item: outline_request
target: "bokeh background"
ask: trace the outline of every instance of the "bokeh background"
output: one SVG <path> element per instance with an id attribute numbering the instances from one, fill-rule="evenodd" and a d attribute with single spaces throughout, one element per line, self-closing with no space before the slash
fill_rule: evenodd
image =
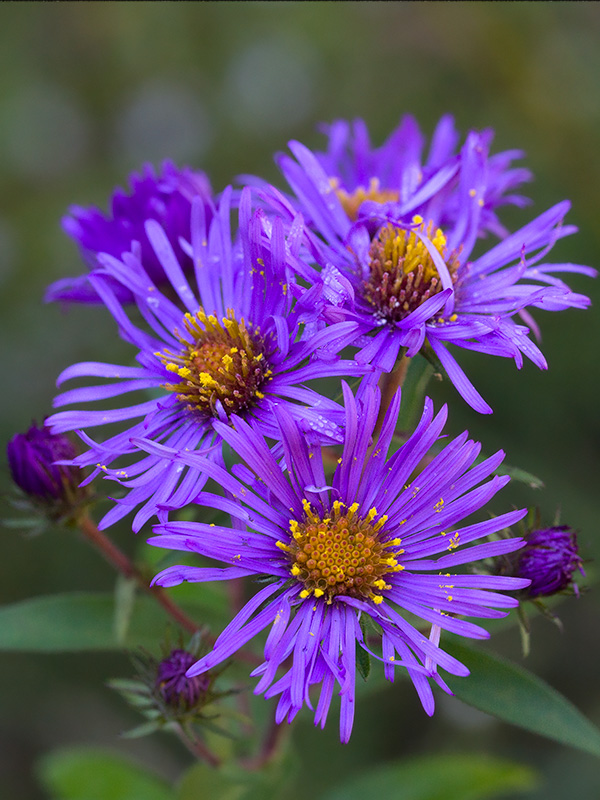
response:
<path id="1" fill-rule="evenodd" d="M 64 310 L 41 303 L 47 283 L 83 271 L 76 248 L 61 230 L 60 219 L 70 204 L 106 206 L 110 192 L 143 164 L 168 158 L 206 170 L 218 191 L 238 173 L 257 173 L 282 184 L 271 156 L 294 137 L 315 148 L 322 144 L 318 122 L 363 116 L 379 144 L 406 111 L 415 114 L 428 135 L 442 113 L 453 112 L 461 129 L 494 127 L 496 149 L 523 148 L 536 180 L 527 188 L 534 205 L 503 215 L 513 228 L 566 197 L 574 204 L 568 218 L 581 232 L 557 244 L 555 259 L 600 266 L 600 5 L 596 3 L 274 2 L 240 3 L 69 3 L 10 3 L 0 9 L 0 234 L 2 442 L 50 412 L 56 374 L 75 360 L 127 360 L 130 350 L 116 339 L 111 321 L 101 308 Z M 527 364 L 519 374 L 512 363 L 463 352 L 461 362 L 497 413 L 483 419 L 470 410 L 446 383 L 430 387 L 436 402 L 450 401 L 452 430 L 468 428 L 489 452 L 504 447 L 508 461 L 541 476 L 547 488 L 536 492 L 519 486 L 505 491 L 505 502 L 538 504 L 549 522 L 559 506 L 563 520 L 580 530 L 580 545 L 587 564 L 589 592 L 561 604 L 564 634 L 540 617 L 534 621 L 532 653 L 526 663 L 600 724 L 598 593 L 593 581 L 600 550 L 598 503 L 600 284 L 575 275 L 572 286 L 597 300 L 589 312 L 537 313 L 550 370 L 546 374 Z M 368 763 L 430 752 L 490 752 L 537 767 L 543 779 L 530 800 L 597 799 L 600 794 L 600 769 L 593 758 L 507 726 L 440 695 L 437 716 L 428 721 L 407 682 L 360 702 L 353 741 L 339 746 L 334 723 L 324 734 L 314 730 L 306 717 L 295 732 L 304 768 L 297 790 L 327 785 Z M 40 656 L 8 654 L 0 660 L 0 779 L 4 797 L 34 800 L 45 797 L 31 766 L 41 754 L 61 745 L 86 742 L 122 748 L 169 778 L 188 763 L 185 752 L 161 737 L 124 745 L 116 740 L 120 731 L 136 723 L 131 713 L 103 681 L 128 671 L 127 660 L 119 655 Z M 1 603 L 66 589 L 105 589 L 112 585 L 112 574 L 83 544 L 59 531 L 33 539 L 5 529 L 0 533 Z M 494 637 L 493 648 L 521 661 L 515 629 Z M 118 534 L 123 547 L 133 549 L 131 533 Z"/>

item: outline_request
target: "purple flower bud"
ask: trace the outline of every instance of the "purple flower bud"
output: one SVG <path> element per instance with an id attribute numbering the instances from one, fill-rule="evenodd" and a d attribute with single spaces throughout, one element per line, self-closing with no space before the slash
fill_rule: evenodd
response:
<path id="1" fill-rule="evenodd" d="M 569 526 L 557 526 L 531 531 L 526 537 L 527 545 L 517 553 L 516 573 L 519 577 L 531 579 L 531 585 L 522 591 L 529 599 L 552 595 L 572 585 L 576 592 L 577 588 L 572 582 L 573 573 L 578 568 L 583 575 L 582 562 L 578 552 L 576 534 Z"/>
<path id="2" fill-rule="evenodd" d="M 74 466 L 54 463 L 58 461 L 75 459 L 77 453 L 75 447 L 64 434 L 53 434 L 45 427 L 38 427 L 35 422 L 26 433 L 15 435 L 7 444 L 7 456 L 12 477 L 16 485 L 33 500 L 47 507 L 60 516 L 73 507 L 87 496 L 87 490 L 78 487 L 83 477 L 81 470 Z"/>
<path id="3" fill-rule="evenodd" d="M 172 651 L 168 658 L 164 659 L 158 666 L 156 681 L 156 687 L 164 702 L 173 708 L 188 710 L 194 707 L 208 690 L 210 685 L 210 677 L 206 674 L 200 675 L 190 678 L 186 677 L 187 671 L 199 658 L 186 650 L 177 649 Z"/>

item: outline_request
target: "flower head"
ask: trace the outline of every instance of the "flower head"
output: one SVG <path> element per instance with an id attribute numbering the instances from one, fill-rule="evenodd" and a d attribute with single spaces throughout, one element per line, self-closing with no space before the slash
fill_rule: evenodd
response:
<path id="1" fill-rule="evenodd" d="M 191 259 L 180 246 L 179 239 L 190 239 L 190 212 L 192 199 L 200 198 L 209 219 L 213 212 L 212 189 L 205 173 L 185 167 L 181 170 L 166 160 L 157 176 L 150 164 L 145 164 L 140 175 L 133 173 L 130 177 L 131 195 L 118 188 L 112 195 L 110 216 L 97 209 L 74 206 L 69 209 L 70 214 L 63 219 L 63 228 L 70 237 L 76 241 L 92 275 L 100 269 L 98 254 L 107 253 L 119 259 L 124 253 L 134 250 L 151 279 L 160 287 L 169 281 L 145 231 L 146 221 L 152 219 L 160 223 L 185 273 L 190 273 L 192 269 Z M 46 294 L 46 301 L 86 303 L 102 303 L 87 274 L 76 278 L 61 279 L 50 286 Z M 110 286 L 122 302 L 133 302 L 133 297 L 126 286 L 113 280 Z"/>
<path id="2" fill-rule="evenodd" d="M 14 482 L 36 506 L 53 519 L 68 517 L 75 515 L 82 510 L 83 503 L 90 497 L 88 491 L 80 486 L 84 476 L 80 469 L 61 462 L 72 460 L 77 456 L 77 450 L 67 436 L 62 434 L 52 434 L 48 428 L 33 423 L 26 433 L 14 435 L 7 445 L 7 454 L 10 471 Z"/>
<path id="3" fill-rule="evenodd" d="M 334 236 L 345 238 L 355 220 L 369 215 L 373 206 L 396 207 L 401 217 L 418 213 L 427 218 L 435 218 L 438 224 L 453 224 L 460 211 L 461 194 L 465 191 L 461 181 L 462 162 L 474 146 L 485 157 L 487 183 L 478 198 L 481 214 L 478 235 L 490 231 L 502 236 L 505 231 L 494 210 L 504 204 L 523 206 L 530 201 L 513 191 L 532 177 L 528 169 L 511 167 L 512 160 L 523 157 L 522 151 L 513 150 L 487 157 L 493 136 L 492 130 L 469 134 L 463 147 L 458 149 L 460 136 L 450 115 L 441 118 L 432 137 L 429 152 L 424 156 L 425 138 L 412 115 L 405 115 L 383 145 L 378 148 L 372 146 L 366 124 L 360 118 L 351 123 L 340 119 L 322 129 L 327 137 L 327 151 L 313 153 L 297 141 L 289 142 L 296 161 L 283 154 L 278 157 L 279 166 L 316 229 L 329 240 Z"/>
<path id="4" fill-rule="evenodd" d="M 590 299 L 569 289 L 556 273 L 581 273 L 593 277 L 597 271 L 577 264 L 541 262 L 554 243 L 577 229 L 562 223 L 570 204 L 560 203 L 476 258 L 472 254 L 477 241 L 487 229 L 505 235 L 493 210 L 502 201 L 522 204 L 522 197 L 503 194 L 525 179 L 526 173 L 508 168 L 513 152 L 488 157 L 490 133 L 469 133 L 458 155 L 454 154 L 457 137 L 449 120 L 444 117 L 435 133 L 429 158 L 421 165 L 422 137 L 409 117 L 380 150 L 372 150 L 363 123 L 355 123 L 353 135 L 345 122 L 331 127 L 329 153 L 316 156 L 297 142 L 289 144 L 298 162 L 282 155 L 280 165 L 296 196 L 295 202 L 271 192 L 271 207 L 289 215 L 300 207 L 321 241 L 315 239 L 313 252 L 320 272 L 309 292 L 316 313 L 329 320 L 349 319 L 358 323 L 360 335 L 352 343 L 360 348 L 356 359 L 390 372 L 402 347 L 410 358 L 420 351 L 439 362 L 465 400 L 480 413 L 492 412 L 448 349 L 449 345 L 514 359 L 520 369 L 525 355 L 541 368 L 546 368 L 545 358 L 529 337 L 530 328 L 537 334 L 537 326 L 526 308 L 557 310 L 588 307 Z"/>
<path id="5" fill-rule="evenodd" d="M 167 706 L 177 709 L 189 710 L 196 706 L 203 695 L 207 692 L 210 685 L 210 678 L 206 674 L 188 678 L 185 673 L 197 660 L 197 655 L 182 649 L 175 649 L 159 663 L 156 671 L 155 688 Z"/>
<path id="6" fill-rule="evenodd" d="M 582 561 L 578 551 L 576 531 L 567 526 L 563 525 L 533 530 L 525 535 L 526 546 L 510 560 L 515 562 L 511 574 L 530 579 L 531 583 L 523 592 L 524 596 L 531 599 L 553 595 L 570 587 L 577 589 L 573 581 L 574 571 L 579 570 L 583 575 Z"/>
<path id="7" fill-rule="evenodd" d="M 493 590 L 524 588 L 527 580 L 465 573 L 460 568 L 475 560 L 513 551 L 522 545 L 522 539 L 505 539 L 468 546 L 519 520 L 525 512 L 516 510 L 492 519 L 456 527 L 463 518 L 480 509 L 509 479 L 490 475 L 500 466 L 502 452 L 474 465 L 481 448 L 464 433 L 423 464 L 444 426 L 446 410 L 435 416 L 429 399 L 415 433 L 388 460 L 387 456 L 399 410 L 399 394 L 389 408 L 377 445 L 371 443 L 379 405 L 378 391 L 364 383 L 357 401 L 344 383 L 346 418 L 343 452 L 332 477 L 327 479 L 320 449 L 308 442 L 296 422 L 283 408 L 277 411 L 286 468 L 284 472 L 262 436 L 241 419 L 233 417 L 233 426 L 217 423 L 218 431 L 246 464 L 230 474 L 218 465 L 206 463 L 206 470 L 223 487 L 228 499 L 204 492 L 197 502 L 226 511 L 242 523 L 233 529 L 200 523 L 168 523 L 158 526 L 152 543 L 160 547 L 190 551 L 222 563 L 223 567 L 172 566 L 154 579 L 160 586 L 261 575 L 267 581 L 219 636 L 212 650 L 187 671 L 188 676 L 201 675 L 230 656 L 269 626 L 263 662 L 252 674 L 259 678 L 255 692 L 279 697 L 276 721 L 292 720 L 305 703 L 312 709 L 311 687 L 319 687 L 314 723 L 324 726 L 337 682 L 341 699 L 340 735 L 343 742 L 350 738 L 354 711 L 356 643 L 384 665 L 385 677 L 392 682 L 397 668 L 407 669 L 427 713 L 433 713 L 434 703 L 429 678 L 448 691 L 438 669 L 465 676 L 469 671 L 439 646 L 440 632 L 446 630 L 469 637 L 487 638 L 487 631 L 462 617 L 502 617 L 517 601 Z M 379 632 L 379 648 L 362 633 L 361 617 L 370 618 Z M 193 464 L 199 455 L 172 451 L 173 462 Z M 418 629 L 406 618 L 405 611 L 422 620 Z"/>
<path id="8" fill-rule="evenodd" d="M 343 412 L 339 405 L 303 385 L 308 380 L 334 375 L 364 374 L 365 367 L 336 357 L 354 323 L 345 321 L 300 339 L 301 328 L 291 291 L 303 230 L 300 218 L 294 221 L 286 236 L 281 220 L 271 221 L 259 210 L 251 214 L 249 189 L 241 198 L 239 234 L 232 243 L 230 228 L 230 191 L 225 191 L 210 225 L 205 218 L 203 202 L 197 197 L 192 203 L 191 240 L 181 244 L 194 266 L 193 281 L 188 281 L 163 228 L 154 220 L 146 221 L 145 233 L 169 283 L 162 293 L 134 253 L 124 254 L 121 260 L 105 253 L 98 257 L 103 269 L 89 279 L 118 323 L 122 337 L 137 347 L 137 367 L 85 362 L 66 369 L 58 382 L 82 377 L 94 379 L 93 385 L 68 391 L 56 397 L 55 405 L 80 404 L 144 391 L 141 402 L 105 410 L 75 410 L 58 412 L 47 421 L 55 432 L 121 423 L 130 426 L 99 443 L 82 433 L 88 448 L 74 463 L 96 467 L 90 479 L 101 472 L 130 490 L 124 500 L 108 512 L 101 524 L 105 528 L 141 504 L 133 523 L 136 530 L 163 506 L 179 508 L 196 498 L 207 477 L 162 458 L 157 448 L 146 454 L 148 442 L 185 450 L 208 449 L 217 461 L 221 456 L 221 437 L 214 424 L 240 414 L 266 435 L 278 435 L 271 401 L 284 405 L 301 421 L 306 435 L 322 442 L 339 439 Z M 115 282 L 129 289 L 137 307 L 127 313 L 112 286 Z M 112 379 L 110 384 L 98 385 L 97 378 Z M 328 360 L 315 357 L 323 350 Z"/>
<path id="9" fill-rule="evenodd" d="M 196 634 L 185 648 L 181 645 L 176 649 L 164 642 L 162 648 L 162 658 L 157 658 L 142 648 L 129 654 L 135 670 L 135 678 L 110 680 L 109 685 L 121 694 L 128 703 L 147 719 L 143 724 L 126 734 L 131 737 L 145 735 L 161 729 L 174 730 L 197 736 L 196 729 L 208 724 L 213 732 L 221 730 L 215 723 L 220 714 L 218 701 L 231 694 L 231 689 L 219 689 L 218 684 L 221 672 L 212 672 L 189 678 L 184 674 L 206 651 L 201 635 Z"/>

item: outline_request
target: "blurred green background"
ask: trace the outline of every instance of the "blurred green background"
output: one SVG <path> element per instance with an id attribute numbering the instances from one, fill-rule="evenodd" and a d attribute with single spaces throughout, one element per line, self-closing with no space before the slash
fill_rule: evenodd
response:
<path id="1" fill-rule="evenodd" d="M 41 304 L 47 283 L 83 271 L 76 248 L 61 230 L 59 221 L 70 204 L 106 206 L 110 192 L 145 161 L 173 160 L 207 170 L 216 191 L 240 173 L 257 173 L 281 183 L 271 156 L 292 137 L 319 148 L 318 122 L 362 116 L 379 145 L 405 111 L 415 113 L 428 136 L 442 113 L 453 112 L 461 129 L 494 127 L 494 150 L 524 148 L 536 181 L 526 188 L 534 206 L 502 217 L 513 228 L 566 197 L 574 204 L 568 219 L 581 233 L 558 243 L 552 259 L 600 266 L 600 46 L 600 5 L 596 3 L 272 3 L 10 3 L 0 9 L 0 261 L 3 397 L 2 442 L 50 412 L 56 374 L 75 360 L 128 360 L 130 350 L 116 339 L 111 321 L 101 308 L 64 310 Z M 469 429 L 489 453 L 502 446 L 509 461 L 542 477 L 547 489 L 536 492 L 518 486 L 505 491 L 503 503 L 539 504 L 549 521 L 560 506 L 563 520 L 580 530 L 580 543 L 592 584 L 600 549 L 597 521 L 599 418 L 597 411 L 600 284 L 576 275 L 571 285 L 597 299 L 590 312 L 536 313 L 550 370 L 543 374 L 529 364 L 519 373 L 511 362 L 462 352 L 459 359 L 496 412 L 492 418 L 476 416 L 446 383 L 430 387 L 436 402 L 450 401 L 452 430 Z M 359 702 L 354 738 L 346 748 L 338 744 L 335 721 L 325 733 L 313 731 L 307 716 L 295 734 L 312 785 L 325 785 L 365 764 L 427 752 L 490 752 L 539 768 L 544 782 L 532 798 L 594 800 L 600 796 L 600 770 L 595 759 L 498 723 L 440 694 L 437 715 L 428 721 L 407 682 Z M 122 745 L 116 737 L 136 719 L 102 682 L 129 670 L 125 657 L 100 654 L 71 656 L 2 656 L 0 663 L 0 768 L 3 797 L 32 800 L 45 797 L 30 771 L 39 755 L 64 744 L 87 743 L 121 747 L 165 776 L 173 778 L 188 761 L 185 753 L 161 737 Z M 598 595 L 595 589 L 561 605 L 564 633 L 536 618 L 528 667 L 554 685 L 594 720 L 600 723 Z M 0 603 L 61 590 L 103 589 L 112 586 L 111 572 L 77 540 L 59 531 L 34 540 L 5 529 L 0 538 Z M 495 636 L 492 647 L 520 661 L 518 634 L 514 630 Z M 132 551 L 134 538 L 125 531 L 117 534 L 122 546 Z"/>

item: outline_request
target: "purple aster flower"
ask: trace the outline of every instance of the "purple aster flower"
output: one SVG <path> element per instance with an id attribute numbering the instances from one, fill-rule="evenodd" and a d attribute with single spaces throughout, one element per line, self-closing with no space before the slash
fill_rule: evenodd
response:
<path id="1" fill-rule="evenodd" d="M 426 169 L 420 166 L 422 140 L 413 120 L 408 119 L 379 151 L 371 151 L 363 123 L 356 123 L 353 140 L 345 123 L 333 125 L 328 156 L 319 158 L 297 142 L 290 145 L 299 162 L 282 155 L 280 164 L 302 207 L 325 244 L 312 241 L 320 274 L 309 291 L 309 304 L 328 320 L 351 319 L 359 324 L 361 336 L 353 343 L 361 347 L 356 359 L 390 372 L 402 347 L 409 358 L 422 350 L 434 354 L 464 399 L 481 414 L 492 410 L 479 394 L 447 348 L 448 344 L 514 359 L 520 369 L 524 354 L 541 368 L 548 367 L 543 355 L 527 334 L 538 329 L 526 308 L 560 310 L 570 307 L 587 308 L 589 298 L 571 291 L 556 273 L 580 273 L 595 277 L 593 268 L 569 263 L 540 263 L 555 242 L 577 229 L 562 223 L 570 203 L 560 203 L 477 258 L 471 257 L 478 238 L 485 229 L 500 231 L 492 209 L 504 192 L 525 178 L 507 169 L 511 154 L 501 153 L 494 161 L 487 156 L 490 134 L 469 134 L 458 156 L 451 156 L 457 139 L 450 121 L 444 117 L 435 133 Z M 282 214 L 293 215 L 295 205 L 273 190 L 263 189 L 262 198 Z M 357 190 L 368 178 L 379 182 L 371 193 Z M 335 189 L 331 184 L 331 173 L 337 163 L 339 172 Z M 527 325 L 520 324 L 513 318 L 518 315 Z"/>
<path id="2" fill-rule="evenodd" d="M 358 118 L 352 124 L 342 119 L 322 128 L 328 139 L 327 152 L 312 152 L 295 140 L 288 144 L 297 161 L 284 154 L 278 156 L 279 166 L 298 199 L 303 212 L 326 240 L 345 239 L 353 223 L 364 215 L 363 203 L 396 207 L 401 218 L 418 214 L 427 219 L 435 219 L 438 225 L 452 225 L 461 213 L 463 188 L 461 178 L 462 163 L 474 145 L 483 158 L 487 182 L 477 197 L 480 209 L 478 235 L 490 231 L 503 236 L 506 232 L 495 214 L 496 207 L 506 204 L 522 206 L 529 202 L 525 197 L 512 193 L 519 185 L 531 179 L 529 169 L 511 167 L 511 162 L 524 156 L 518 149 L 487 156 L 493 137 L 492 130 L 469 134 L 463 147 L 457 151 L 460 136 L 450 115 L 441 118 L 433 135 L 427 157 L 423 156 L 425 139 L 412 115 L 405 115 L 384 144 L 378 148 L 372 147 L 366 124 Z"/>
<path id="3" fill-rule="evenodd" d="M 180 238 L 190 241 L 190 211 L 193 198 L 201 198 L 208 219 L 214 211 L 211 186 L 205 173 L 185 167 L 181 170 L 166 160 L 157 176 L 150 164 L 144 165 L 141 175 L 134 173 L 130 176 L 131 195 L 119 188 L 112 194 L 111 214 L 107 215 L 98 209 L 74 206 L 69 209 L 70 215 L 63 218 L 63 228 L 77 243 L 90 272 L 94 273 L 100 269 L 98 254 L 107 253 L 117 258 L 133 249 L 150 277 L 158 287 L 169 282 L 146 234 L 145 223 L 151 218 L 161 224 L 185 274 L 192 272 L 192 261 L 179 242 Z M 47 291 L 45 301 L 87 303 L 102 303 L 101 299 L 90 282 L 88 274 L 79 277 L 62 279 L 52 284 Z M 124 284 L 113 281 L 110 286 L 122 302 L 133 302 L 133 296 Z"/>
<path id="4" fill-rule="evenodd" d="M 14 482 L 37 506 L 43 508 L 44 512 L 54 519 L 72 515 L 81 510 L 84 503 L 89 497 L 89 491 L 79 486 L 85 476 L 78 467 L 65 465 L 62 461 L 75 459 L 77 451 L 72 443 L 65 434 L 52 434 L 48 428 L 33 423 L 26 433 L 15 435 L 7 444 L 7 454 L 10 471 Z"/>
<path id="5" fill-rule="evenodd" d="M 410 358 L 424 347 L 431 349 L 463 398 L 479 413 L 491 413 L 491 409 L 475 388 L 448 349 L 449 345 L 514 359 L 520 369 L 525 355 L 542 369 L 548 368 L 544 356 L 529 336 L 530 329 L 513 318 L 518 315 L 536 329 L 526 309 L 531 307 L 554 311 L 570 307 L 587 308 L 590 298 L 572 291 L 555 273 L 580 273 L 595 277 L 595 269 L 569 263 L 539 263 L 556 240 L 573 232 L 575 227 L 561 225 L 569 204 L 565 202 L 554 207 L 477 258 L 470 260 L 474 238 L 460 240 L 455 229 L 449 236 L 415 216 L 411 225 L 386 222 L 372 239 L 363 225 L 355 228 L 348 241 L 348 247 L 337 251 L 336 265 L 345 281 L 342 292 L 338 294 L 344 304 L 341 314 L 339 305 L 328 313 L 330 319 L 346 318 L 361 323 L 362 332 L 371 334 L 358 342 L 361 347 L 356 360 L 373 363 L 384 371 L 391 370 L 402 347 Z M 325 272 L 323 282 L 330 277 Z"/>
<path id="6" fill-rule="evenodd" d="M 276 722 L 291 721 L 305 703 L 315 712 L 315 723 L 324 727 L 337 682 L 341 699 L 340 738 L 345 742 L 350 738 L 354 712 L 356 643 L 384 665 L 385 677 L 392 682 L 397 668 L 407 669 L 427 714 L 433 714 L 434 700 L 429 679 L 449 691 L 438 669 L 466 677 L 468 669 L 438 645 L 442 630 L 477 639 L 488 638 L 486 630 L 462 617 L 497 618 L 518 602 L 496 590 L 519 589 L 527 585 L 526 579 L 465 573 L 461 568 L 476 560 L 510 552 L 522 546 L 522 539 L 500 539 L 468 546 L 520 520 L 526 512 L 518 510 L 494 518 L 455 527 L 489 501 L 509 478 L 491 476 L 503 459 L 502 451 L 476 464 L 480 446 L 463 433 L 423 464 L 434 443 L 439 439 L 447 416 L 445 408 L 435 417 L 429 399 L 414 434 L 388 460 L 387 456 L 399 410 L 399 392 L 389 408 L 376 446 L 371 443 L 379 405 L 379 390 L 366 382 L 357 401 L 344 383 L 346 418 L 343 452 L 332 477 L 327 479 L 320 450 L 307 441 L 299 425 L 283 408 L 277 409 L 286 467 L 284 471 L 260 434 L 241 419 L 232 416 L 233 425 L 215 424 L 218 431 L 245 463 L 229 473 L 217 464 L 206 462 L 201 465 L 226 492 L 226 498 L 203 492 L 197 503 L 230 513 L 240 524 L 234 528 L 190 522 L 174 522 L 156 526 L 155 546 L 197 553 L 225 566 L 174 566 L 160 573 L 155 580 L 160 586 L 257 576 L 268 579 L 219 636 L 212 650 L 187 671 L 188 676 L 200 675 L 228 658 L 269 626 L 263 662 L 252 674 L 260 679 L 254 692 L 279 697 Z M 370 618 L 379 630 L 379 648 L 362 632 L 361 619 Z M 172 451 L 173 463 L 198 464 L 200 455 Z M 406 612 L 422 620 L 423 629 L 415 627 L 406 617 Z"/>
<path id="7" fill-rule="evenodd" d="M 531 583 L 523 592 L 524 596 L 530 599 L 552 595 L 570 587 L 577 591 L 577 587 L 573 582 L 573 574 L 578 569 L 583 576 L 582 561 L 578 551 L 576 531 L 564 525 L 534 530 L 525 535 L 526 546 L 510 560 L 513 564 L 511 574 L 530 579 Z"/>
<path id="8" fill-rule="evenodd" d="M 159 442 L 168 447 L 191 450 L 212 448 L 212 458 L 220 459 L 221 439 L 213 424 L 237 414 L 249 419 L 264 435 L 278 436 L 272 402 L 286 405 L 308 435 L 323 441 L 341 438 L 342 407 L 303 385 L 305 381 L 328 376 L 365 374 L 365 367 L 335 356 L 356 323 L 335 324 L 301 341 L 290 287 L 304 230 L 300 218 L 294 220 L 286 238 L 281 220 L 268 220 L 260 209 L 252 214 L 250 190 L 243 192 L 239 209 L 239 239 L 232 243 L 230 228 L 230 190 L 225 191 L 209 226 L 201 197 L 192 201 L 190 242 L 180 242 L 194 266 L 195 292 L 189 284 L 163 227 L 155 220 L 146 221 L 145 234 L 169 282 L 164 294 L 155 284 L 135 252 L 118 259 L 108 253 L 97 256 L 102 268 L 88 278 L 117 322 L 122 337 L 138 348 L 138 367 L 85 362 L 69 367 L 59 376 L 58 383 L 77 378 L 92 378 L 93 385 L 68 391 L 56 397 L 55 406 L 79 404 L 142 392 L 147 395 L 135 405 L 120 404 L 108 410 L 76 410 L 57 412 L 48 421 L 55 433 L 125 422 L 128 427 L 98 443 L 82 432 L 81 437 L 90 448 L 72 463 L 96 467 L 89 480 L 101 472 L 130 490 L 102 520 L 103 529 L 140 505 L 133 524 L 135 531 L 163 506 L 181 507 L 194 499 L 207 477 L 140 450 L 140 440 Z M 133 322 L 113 288 L 114 281 L 128 288 L 135 301 Z M 96 379 L 111 379 L 109 384 L 99 385 Z M 322 351 L 324 360 L 314 357 Z"/>

